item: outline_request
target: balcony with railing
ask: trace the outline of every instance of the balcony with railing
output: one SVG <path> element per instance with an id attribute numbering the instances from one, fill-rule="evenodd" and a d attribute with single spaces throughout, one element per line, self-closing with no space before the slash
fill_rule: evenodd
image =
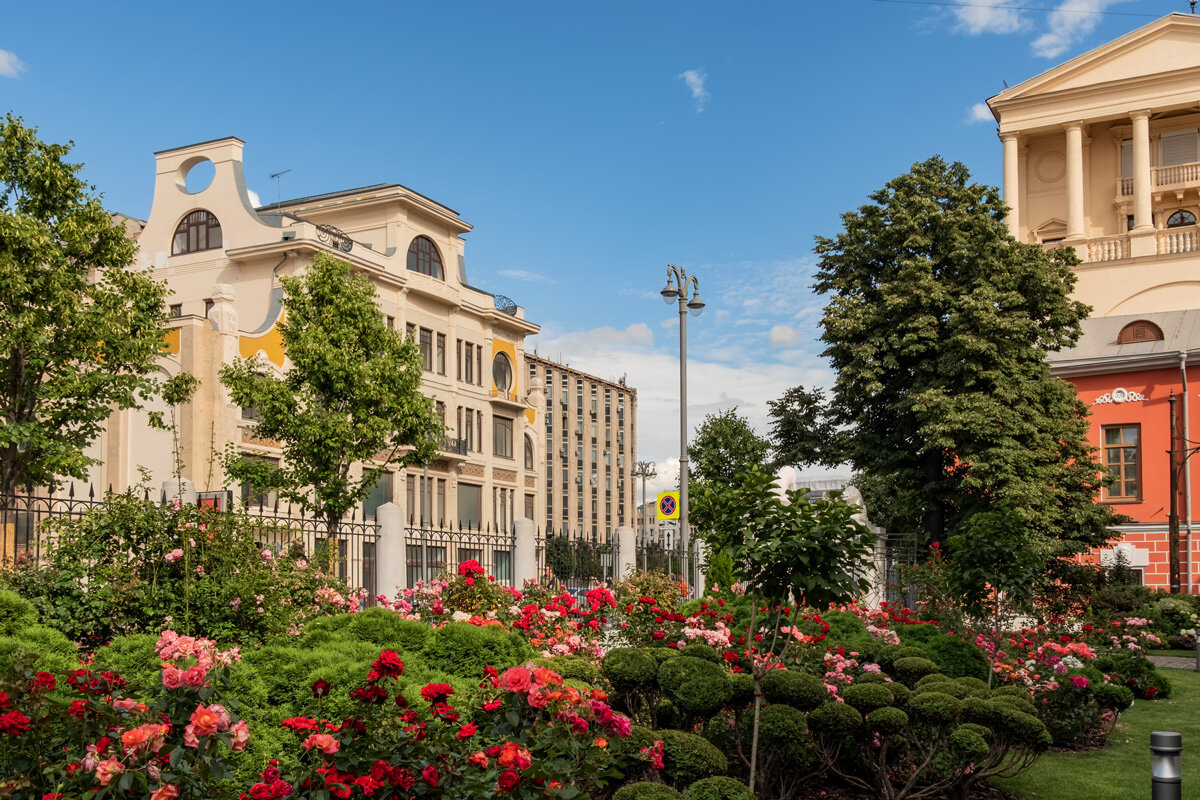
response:
<path id="1" fill-rule="evenodd" d="M 1178 189 L 1200 187 L 1200 162 L 1191 162 L 1182 164 L 1157 166 L 1151 167 L 1151 186 L 1153 190 Z M 1118 198 L 1131 198 L 1134 193 L 1134 179 L 1130 177 L 1122 177 L 1117 179 L 1117 192 Z"/>
<path id="2" fill-rule="evenodd" d="M 1090 239 L 1076 247 L 1076 254 L 1086 263 L 1098 263 L 1125 260 L 1133 257 L 1129 233 Z M 1156 230 L 1153 256 L 1165 256 L 1200 252 L 1200 225 L 1186 225 Z M 1046 245 L 1047 249 L 1067 246 L 1061 242 Z"/>
<path id="3" fill-rule="evenodd" d="M 446 456 L 464 458 L 468 455 L 468 440 L 451 435 L 445 437 L 441 450 L 442 454 Z"/>

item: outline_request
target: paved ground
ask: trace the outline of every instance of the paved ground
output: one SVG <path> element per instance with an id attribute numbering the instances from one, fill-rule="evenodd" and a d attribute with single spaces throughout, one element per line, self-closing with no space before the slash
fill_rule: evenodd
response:
<path id="1" fill-rule="evenodd" d="M 1150 655 L 1149 660 L 1159 667 L 1190 670 L 1196 671 L 1196 658 L 1192 657 L 1182 657 Z"/>

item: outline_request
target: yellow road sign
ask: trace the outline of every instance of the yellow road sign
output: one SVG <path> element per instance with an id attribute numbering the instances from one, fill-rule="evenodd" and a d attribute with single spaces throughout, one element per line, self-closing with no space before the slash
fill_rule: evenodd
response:
<path id="1" fill-rule="evenodd" d="M 680 515 L 679 491 L 670 491 L 657 493 L 657 511 L 656 515 L 658 519 L 679 519 Z"/>

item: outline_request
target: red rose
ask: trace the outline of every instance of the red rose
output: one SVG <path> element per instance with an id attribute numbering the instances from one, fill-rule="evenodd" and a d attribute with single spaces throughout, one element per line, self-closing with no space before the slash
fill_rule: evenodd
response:
<path id="1" fill-rule="evenodd" d="M 330 693 L 331 687 L 329 683 L 322 679 L 319 679 L 311 685 L 311 689 L 315 698 L 320 698 L 326 697 Z"/>
<path id="2" fill-rule="evenodd" d="M 20 712 L 15 709 L 4 714 L 0 715 L 0 733 L 17 736 L 29 730 L 30 719 Z"/>
<path id="3" fill-rule="evenodd" d="M 456 738 L 460 740 L 469 739 L 477 733 L 477 727 L 473 722 L 469 722 L 461 726 Z"/>
<path id="4" fill-rule="evenodd" d="M 431 703 L 443 703 L 450 695 L 454 694 L 454 689 L 447 684 L 437 683 L 432 683 L 425 686 L 421 689 L 421 696 L 427 701 Z"/>
<path id="5" fill-rule="evenodd" d="M 422 772 L 422 778 L 425 783 L 432 788 L 437 788 L 438 784 L 438 770 L 432 765 L 427 765 Z"/>
<path id="6" fill-rule="evenodd" d="M 516 788 L 520 782 L 520 778 L 519 774 L 511 770 L 507 770 L 499 776 L 498 785 L 501 790 L 508 792 Z"/>
<path id="7" fill-rule="evenodd" d="M 395 652 L 388 650 L 383 650 L 372 665 L 372 669 L 377 671 L 382 675 L 390 677 L 398 677 L 403 673 L 404 667 L 404 663 Z"/>

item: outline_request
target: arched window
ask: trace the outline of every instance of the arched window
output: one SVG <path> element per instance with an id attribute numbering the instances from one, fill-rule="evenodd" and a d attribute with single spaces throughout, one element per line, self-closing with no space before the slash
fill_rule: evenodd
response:
<path id="1" fill-rule="evenodd" d="M 205 210 L 196 210 L 186 215 L 180 222 L 175 232 L 172 243 L 172 255 L 177 255 L 221 248 L 223 243 L 221 227 L 215 215 Z"/>
<path id="2" fill-rule="evenodd" d="M 493 380 L 496 390 L 503 392 L 508 392 L 512 386 L 513 371 L 511 363 L 507 355 L 502 352 L 498 352 L 494 358 L 493 367 Z"/>
<path id="3" fill-rule="evenodd" d="M 1188 211 L 1181 209 L 1172 214 L 1167 220 L 1166 227 L 1171 228 L 1182 227 L 1195 225 L 1197 221 L 1196 215 Z"/>
<path id="4" fill-rule="evenodd" d="M 1154 323 L 1146 320 L 1137 320 L 1124 326 L 1119 333 L 1117 339 L 1117 344 L 1124 344 L 1154 341 L 1160 341 L 1165 338 L 1161 328 Z"/>
<path id="5" fill-rule="evenodd" d="M 524 465 L 526 470 L 532 471 L 534 468 L 534 449 L 532 441 L 530 437 L 526 435 L 524 445 Z"/>
<path id="6" fill-rule="evenodd" d="M 418 236 L 412 240 L 407 256 L 407 269 L 421 273 L 439 279 L 444 279 L 442 262 L 440 254 L 435 245 L 430 239 L 424 236 Z"/>

